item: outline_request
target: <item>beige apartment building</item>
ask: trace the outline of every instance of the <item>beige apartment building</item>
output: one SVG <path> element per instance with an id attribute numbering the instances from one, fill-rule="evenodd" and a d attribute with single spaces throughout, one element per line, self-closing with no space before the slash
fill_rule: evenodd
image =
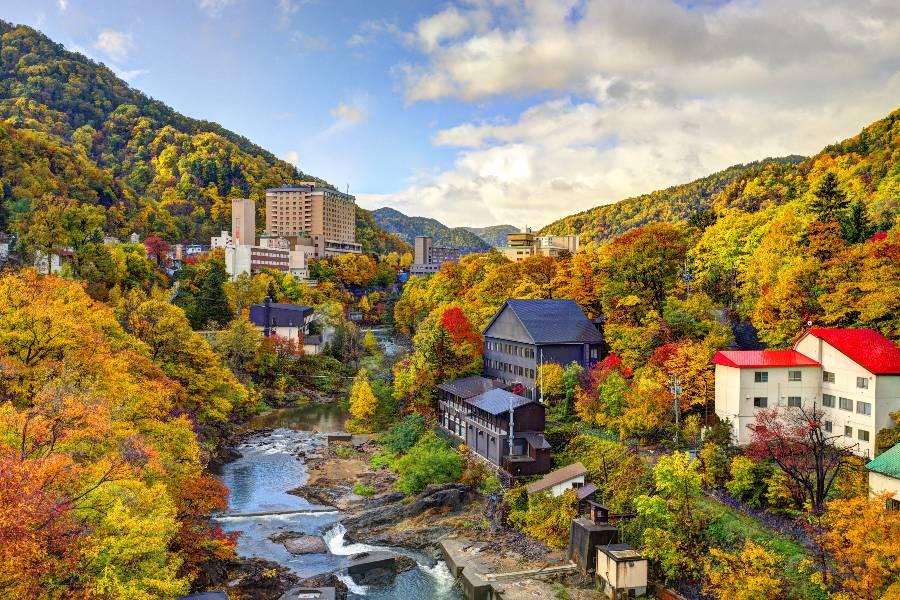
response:
<path id="1" fill-rule="evenodd" d="M 900 411 L 900 347 L 873 329 L 841 329 L 813 328 L 802 335 L 790 350 L 736 351 L 721 351 L 711 360 L 715 367 L 715 407 L 718 418 L 731 420 L 735 441 L 740 444 L 749 443 L 751 435 L 749 428 L 759 410 L 777 408 L 787 410 L 800 406 L 809 407 L 814 403 L 822 410 L 824 431 L 843 437 L 846 445 L 862 456 L 874 456 L 875 436 L 879 430 L 893 426 L 892 412 Z"/>
<path id="2" fill-rule="evenodd" d="M 266 231 L 272 235 L 287 238 L 308 236 L 312 239 L 316 250 L 316 257 L 335 256 L 346 253 L 361 253 L 361 245 L 355 242 L 356 205 L 354 196 L 335 190 L 314 185 L 294 185 L 266 190 Z"/>
<path id="3" fill-rule="evenodd" d="M 556 257 L 565 252 L 573 254 L 579 250 L 580 242 L 578 235 L 555 236 L 536 236 L 529 229 L 524 232 L 511 233 L 507 237 L 507 245 L 496 248 L 500 253 L 513 262 L 519 262 L 531 256 L 543 256 Z"/>

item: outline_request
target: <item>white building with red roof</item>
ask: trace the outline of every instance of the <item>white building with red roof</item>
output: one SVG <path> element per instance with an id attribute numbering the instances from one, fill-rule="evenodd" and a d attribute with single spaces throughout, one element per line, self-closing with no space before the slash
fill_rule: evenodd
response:
<path id="1" fill-rule="evenodd" d="M 900 347 L 876 331 L 869 329 L 837 329 L 813 328 L 802 335 L 790 350 L 720 351 L 712 359 L 716 371 L 715 403 L 717 416 L 732 421 L 735 440 L 740 444 L 750 443 L 750 427 L 755 421 L 757 411 L 766 408 L 789 408 L 816 404 L 824 409 L 824 430 L 847 437 L 847 444 L 862 456 L 874 456 L 875 434 L 881 429 L 895 425 L 890 413 L 900 411 Z"/>

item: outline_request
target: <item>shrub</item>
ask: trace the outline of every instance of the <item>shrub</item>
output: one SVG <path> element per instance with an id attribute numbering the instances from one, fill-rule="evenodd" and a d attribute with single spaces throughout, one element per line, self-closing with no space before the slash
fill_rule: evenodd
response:
<path id="1" fill-rule="evenodd" d="M 408 415 L 398 424 L 382 435 L 379 441 L 386 448 L 395 453 L 401 453 L 406 452 L 416 444 L 422 434 L 425 430 L 425 420 L 423 416 L 417 413 Z"/>
<path id="2" fill-rule="evenodd" d="M 463 465 L 463 458 L 445 441 L 438 438 L 433 432 L 429 431 L 421 435 L 409 452 L 394 462 L 394 466 L 399 474 L 399 478 L 395 485 L 398 490 L 408 495 L 418 493 L 430 485 L 459 481 Z"/>
<path id="3" fill-rule="evenodd" d="M 352 489 L 353 493 L 365 497 L 369 497 L 373 496 L 375 492 L 375 488 L 373 486 L 364 484 L 360 482 L 354 484 Z"/>
<path id="4" fill-rule="evenodd" d="M 725 484 L 726 488 L 731 495 L 746 502 L 750 507 L 761 507 L 766 490 L 765 482 L 771 474 L 771 468 L 767 463 L 755 462 L 744 456 L 737 456 L 732 459 L 731 466 L 731 479 Z"/>
<path id="5" fill-rule="evenodd" d="M 563 549 L 568 545 L 571 521 L 577 516 L 577 502 L 574 490 L 567 490 L 561 495 L 555 498 L 546 492 L 529 496 L 525 502 L 526 508 L 522 511 L 524 489 L 520 487 L 518 492 L 511 497 L 511 508 L 508 519 L 512 526 L 556 549 Z"/>
<path id="6" fill-rule="evenodd" d="M 711 442 L 707 442 L 702 447 L 699 454 L 699 458 L 703 468 L 704 483 L 708 486 L 713 487 L 718 487 L 724 482 L 727 476 L 728 468 L 728 458 L 726 453 L 723 448 Z"/>
<path id="7" fill-rule="evenodd" d="M 387 451 L 382 451 L 373 455 L 370 461 L 370 467 L 376 470 L 387 468 L 391 468 L 397 456 Z"/>
<path id="8" fill-rule="evenodd" d="M 350 458 L 355 456 L 359 453 L 356 450 L 349 446 L 337 446 L 334 450 L 334 454 L 340 458 Z"/>
<path id="9" fill-rule="evenodd" d="M 706 580 L 704 592 L 717 598 L 733 600 L 753 600 L 761 598 L 784 598 L 785 582 L 780 572 L 782 568 L 782 558 L 750 540 L 746 540 L 744 547 L 738 552 L 727 552 L 713 547 L 706 561 L 705 570 Z"/>

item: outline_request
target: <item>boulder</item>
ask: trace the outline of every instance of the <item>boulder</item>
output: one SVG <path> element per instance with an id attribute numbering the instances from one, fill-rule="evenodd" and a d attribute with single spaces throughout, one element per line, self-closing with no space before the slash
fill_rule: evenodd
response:
<path id="1" fill-rule="evenodd" d="M 360 531 L 386 524 L 395 523 L 407 518 L 413 517 L 431 508 L 446 508 L 450 510 L 456 510 L 460 508 L 474 496 L 474 492 L 470 485 L 451 483 L 427 489 L 419 494 L 409 503 L 387 502 L 375 507 L 367 509 L 345 520 L 344 524 L 348 531 L 355 530 Z M 398 501 L 401 497 L 394 496 Z"/>
<path id="2" fill-rule="evenodd" d="M 361 553 L 351 556 L 347 565 L 348 575 L 359 585 L 385 585 L 391 583 L 397 574 L 415 567 L 416 562 L 408 557 L 390 552 L 379 551 Z"/>
<path id="3" fill-rule="evenodd" d="M 301 534 L 294 532 L 284 532 L 271 537 L 270 539 L 277 543 L 281 543 L 289 553 L 296 555 L 327 553 L 328 548 L 324 540 L 321 536 L 317 536 Z"/>

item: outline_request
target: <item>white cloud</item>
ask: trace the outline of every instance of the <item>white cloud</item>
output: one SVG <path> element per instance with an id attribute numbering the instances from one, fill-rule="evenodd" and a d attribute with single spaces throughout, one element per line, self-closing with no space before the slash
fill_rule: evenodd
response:
<path id="1" fill-rule="evenodd" d="M 374 43 L 379 39 L 386 36 L 402 40 L 408 40 L 411 38 L 393 21 L 385 19 L 364 21 L 358 28 L 356 32 L 348 39 L 347 45 L 351 47 L 357 47 L 369 45 Z"/>
<path id="2" fill-rule="evenodd" d="M 206 12 L 209 17 L 216 18 L 220 17 L 224 9 L 234 4 L 236 0 L 196 0 L 198 7 L 205 12 Z"/>
<path id="3" fill-rule="evenodd" d="M 453 225 L 497 222 L 537 225 L 580 210 L 701 177 L 732 164 L 792 153 L 813 153 L 825 145 L 849 135 L 895 108 L 900 92 L 900 3 L 809 0 L 737 0 L 726 5 L 686 8 L 668 0 L 542 0 L 538 2 L 468 2 L 459 9 L 451 6 L 413 27 L 421 61 L 399 66 L 408 103 L 451 97 L 488 106 L 495 97 L 519 96 L 529 102 L 513 119 L 472 120 L 435 132 L 433 144 L 458 148 L 453 166 L 418 180 L 398 194 L 360 199 L 385 202 L 413 214 L 428 214 Z"/>
<path id="4" fill-rule="evenodd" d="M 282 159 L 296 166 L 299 165 L 300 155 L 298 151 L 294 150 L 291 150 L 284 153 Z"/>
<path id="5" fill-rule="evenodd" d="M 134 44 L 132 34 L 107 29 L 100 32 L 93 46 L 102 51 L 110 58 L 117 61 L 123 61 L 127 59 L 128 55 Z"/>
<path id="6" fill-rule="evenodd" d="M 319 51 L 330 50 L 334 47 L 331 41 L 326 36 L 312 35 L 298 31 L 291 34 L 290 41 L 304 51 Z"/>
<path id="7" fill-rule="evenodd" d="M 331 113 L 333 117 L 339 121 L 344 121 L 350 124 L 356 124 L 364 121 L 367 115 L 367 111 L 366 107 L 360 104 L 354 105 L 342 102 L 332 109 Z"/>
<path id="8" fill-rule="evenodd" d="M 129 83 L 135 79 L 149 73 L 149 70 L 140 68 L 127 70 L 113 69 L 119 77 Z"/>
<path id="9" fill-rule="evenodd" d="M 278 4 L 279 22 L 280 26 L 287 26 L 292 18 L 300 9 L 301 0 L 278 0 Z"/>
<path id="10" fill-rule="evenodd" d="M 59 10 L 64 11 L 68 8 L 69 0 L 57 0 L 57 5 L 59 9 Z"/>

